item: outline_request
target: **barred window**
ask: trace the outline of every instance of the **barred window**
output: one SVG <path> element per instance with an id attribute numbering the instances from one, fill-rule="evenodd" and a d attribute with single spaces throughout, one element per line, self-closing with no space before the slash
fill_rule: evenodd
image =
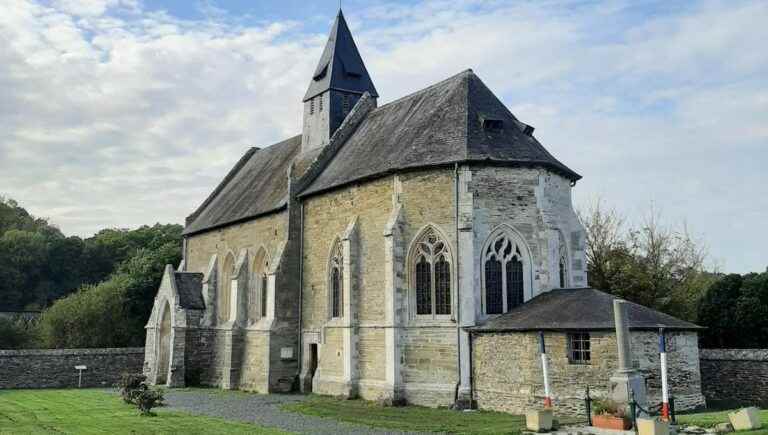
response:
<path id="1" fill-rule="evenodd" d="M 522 253 L 528 251 L 503 231 L 492 236 L 484 251 L 483 259 L 484 263 L 483 290 L 485 314 L 500 314 L 508 311 L 524 303 L 526 282 L 525 277 L 526 259 Z"/>
<path id="2" fill-rule="evenodd" d="M 559 263 L 560 288 L 566 288 L 566 272 L 567 274 L 566 265 L 566 261 L 564 257 L 561 257 Z"/>
<path id="3" fill-rule="evenodd" d="M 502 286 L 503 286 L 501 262 L 500 262 L 494 258 L 488 260 L 485 265 L 486 305 L 486 312 L 489 314 L 499 314 L 503 313 L 503 297 Z"/>
<path id="4" fill-rule="evenodd" d="M 261 302 L 260 300 L 261 306 L 261 317 L 267 317 L 267 307 L 268 285 L 268 280 L 266 274 L 262 274 L 261 279 Z"/>
<path id="5" fill-rule="evenodd" d="M 559 236 L 559 261 L 558 265 L 559 279 L 560 288 L 565 288 L 569 286 L 568 279 L 568 275 L 567 246 L 565 238 L 561 232 L 558 232 Z"/>
<path id="6" fill-rule="evenodd" d="M 343 316 L 343 266 L 343 260 L 341 243 L 337 240 L 334 245 L 330 262 L 330 275 L 329 280 L 330 292 L 331 318 L 339 318 Z"/>
<path id="7" fill-rule="evenodd" d="M 322 93 L 318 98 L 319 98 L 319 112 L 323 112 L 323 103 L 324 97 Z"/>
<path id="8" fill-rule="evenodd" d="M 411 281 L 413 290 L 415 294 L 412 299 L 415 303 L 415 314 L 419 316 L 450 316 L 452 311 L 451 286 L 451 260 L 447 245 L 436 230 L 430 226 L 419 235 L 413 245 L 411 255 Z"/>
<path id="9" fill-rule="evenodd" d="M 569 362 L 572 364 L 589 364 L 591 360 L 591 352 L 590 333 L 579 332 L 581 333 L 568 333 L 568 344 Z"/>
<path id="10" fill-rule="evenodd" d="M 427 314 L 431 314 L 432 310 L 432 292 L 431 265 L 428 261 L 425 256 L 421 256 L 416 265 L 416 288 L 417 310 L 417 314 L 422 315 Z"/>
<path id="11" fill-rule="evenodd" d="M 314 114 L 314 110 L 315 106 L 314 103 L 314 98 L 311 98 L 310 101 L 310 115 Z"/>
<path id="12" fill-rule="evenodd" d="M 507 283 L 507 311 L 522 304 L 524 297 L 523 263 L 516 257 L 514 257 L 506 263 Z"/>

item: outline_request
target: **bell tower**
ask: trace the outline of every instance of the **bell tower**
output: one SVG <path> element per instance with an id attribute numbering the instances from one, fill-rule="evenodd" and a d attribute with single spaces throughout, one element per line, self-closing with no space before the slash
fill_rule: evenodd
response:
<path id="1" fill-rule="evenodd" d="M 379 97 L 356 46 L 341 10 L 339 10 L 320 60 L 304 97 L 302 153 L 325 145 L 363 94 L 368 91 L 373 98 Z"/>

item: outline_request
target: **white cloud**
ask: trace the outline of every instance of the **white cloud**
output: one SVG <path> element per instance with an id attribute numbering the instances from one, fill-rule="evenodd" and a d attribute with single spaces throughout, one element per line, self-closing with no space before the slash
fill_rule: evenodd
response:
<path id="1" fill-rule="evenodd" d="M 761 162 L 768 161 L 768 57 L 762 44 L 768 37 L 768 6 L 763 2 L 706 2 L 673 7 L 664 2 L 648 6 L 660 9 L 643 16 L 631 2 L 605 5 L 577 2 L 436 1 L 407 5 L 383 2 L 347 16 L 384 103 L 471 67 L 501 97 L 519 118 L 536 126 L 537 135 L 554 155 L 585 176 L 575 190 L 579 203 L 599 193 L 630 215 L 641 212 L 651 200 L 673 217 L 686 218 L 732 270 L 761 270 L 768 261 L 762 253 L 768 236 L 758 229 L 768 220 L 768 200 Z M 0 94 L 0 193 L 14 197 L 37 214 L 49 216 L 68 233 L 89 234 L 105 226 L 134 226 L 155 221 L 178 222 L 198 205 L 248 146 L 264 146 L 299 132 L 300 99 L 326 37 L 290 21 L 251 25 L 203 2 L 204 21 L 181 20 L 163 11 L 150 11 L 135 0 L 59 0 L 45 5 L 32 0 L 4 2 L 0 16 Z"/>

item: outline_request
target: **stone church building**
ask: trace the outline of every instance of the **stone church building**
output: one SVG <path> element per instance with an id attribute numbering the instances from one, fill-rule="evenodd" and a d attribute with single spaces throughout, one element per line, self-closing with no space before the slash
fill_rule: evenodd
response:
<path id="1" fill-rule="evenodd" d="M 540 400 L 543 390 L 535 335 L 544 330 L 550 342 L 555 403 L 579 405 L 586 384 L 600 392 L 615 364 L 615 341 L 609 321 L 611 295 L 587 288 L 585 231 L 572 207 L 571 190 L 582 177 L 551 155 L 534 136 L 534 128 L 515 117 L 471 69 L 379 107 L 378 93 L 340 11 L 303 100 L 303 126 L 301 134 L 263 148 L 250 148 L 218 186 L 186 220 L 182 263 L 178 269 L 167 267 L 147 326 L 145 372 L 153 383 L 174 386 L 198 384 L 266 393 L 296 391 L 433 406 L 454 404 L 517 412 Z M 652 396 L 658 379 L 658 356 L 652 343 L 659 326 L 672 332 L 671 381 L 673 392 L 692 406 L 702 405 L 696 326 L 637 305 L 630 316 L 637 367 L 647 372 Z"/>

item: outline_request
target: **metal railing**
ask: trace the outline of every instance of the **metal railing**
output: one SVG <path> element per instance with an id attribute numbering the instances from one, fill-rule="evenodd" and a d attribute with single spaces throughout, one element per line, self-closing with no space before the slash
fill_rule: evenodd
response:
<path id="1" fill-rule="evenodd" d="M 660 403 L 656 405 L 650 406 L 647 409 L 641 406 L 635 399 L 633 391 L 631 399 L 629 402 L 630 418 L 632 425 L 636 431 L 637 425 L 637 420 L 638 414 L 642 413 L 652 417 L 661 415 L 663 403 Z M 592 426 L 592 402 L 597 399 L 593 399 L 590 395 L 590 390 L 587 386 L 585 393 L 585 408 L 588 425 Z M 670 422 L 676 425 L 675 401 L 673 396 L 669 396 L 669 400 Z"/>

